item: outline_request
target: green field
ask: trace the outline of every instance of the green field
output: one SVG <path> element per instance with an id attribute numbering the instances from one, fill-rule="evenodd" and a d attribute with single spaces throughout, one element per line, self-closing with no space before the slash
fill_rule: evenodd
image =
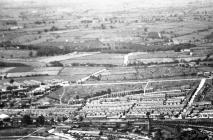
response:
<path id="1" fill-rule="evenodd" d="M 32 56 L 35 56 L 36 55 L 36 51 L 26 50 L 14 50 L 8 49 L 10 50 L 0 49 L 0 58 L 7 58 L 11 59 L 16 58 L 29 58 L 30 57 L 29 53 L 30 55 L 30 52 L 32 52 Z"/>
<path id="2" fill-rule="evenodd" d="M 102 73 L 102 75 L 101 80 L 106 81 L 114 81 L 119 80 L 117 81 L 135 80 L 140 80 L 156 78 L 167 78 L 172 77 L 185 76 L 196 75 L 196 74 L 198 70 L 195 68 L 186 68 L 175 66 L 160 65 L 162 66 L 155 65 L 157 66 L 147 67 L 119 67 L 111 68 L 107 71 Z"/>
<path id="3" fill-rule="evenodd" d="M 89 56 L 82 57 L 69 59 L 67 60 L 61 61 L 61 63 L 65 65 L 69 65 L 74 63 L 81 64 L 97 64 L 101 65 L 101 64 L 105 65 L 103 64 L 121 65 L 123 64 L 123 60 L 124 54 L 114 54 L 100 53 L 102 54 L 97 54 Z"/>
<path id="4" fill-rule="evenodd" d="M 8 73 L 12 73 L 25 72 L 29 72 L 33 70 L 35 68 L 31 67 L 16 67 L 12 69 L 6 72 Z"/>

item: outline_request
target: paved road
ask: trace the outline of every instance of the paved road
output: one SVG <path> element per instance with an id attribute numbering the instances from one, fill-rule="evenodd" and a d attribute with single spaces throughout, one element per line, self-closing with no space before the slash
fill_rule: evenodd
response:
<path id="1" fill-rule="evenodd" d="M 189 102 L 188 105 L 191 106 L 194 101 L 195 98 L 203 86 L 204 86 L 206 79 L 202 79 L 196 91 Z"/>
<path id="2" fill-rule="evenodd" d="M 187 105 L 187 106 L 183 111 L 183 113 L 186 113 L 189 108 L 190 106 L 191 108 L 192 103 L 193 103 L 195 98 L 201 89 L 204 85 L 206 81 L 206 78 L 202 78 L 204 79 L 201 79 L 200 83 L 197 89 L 193 95 L 192 96 L 190 100 Z"/>

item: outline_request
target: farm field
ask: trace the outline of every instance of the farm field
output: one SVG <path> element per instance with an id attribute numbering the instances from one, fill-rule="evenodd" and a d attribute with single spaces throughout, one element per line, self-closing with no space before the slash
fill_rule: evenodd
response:
<path id="1" fill-rule="evenodd" d="M 175 80 L 188 79 L 197 79 L 195 78 L 201 79 L 201 77 L 195 76 L 176 76 L 174 77 L 157 78 L 143 79 L 141 79 L 135 80 L 137 79 L 131 80 L 127 80 L 123 81 L 125 80 L 109 81 L 110 80 L 106 81 L 98 81 L 98 82 L 93 80 L 89 80 L 84 83 L 87 84 L 101 84 L 99 85 L 103 84 L 108 84 L 116 82 L 120 83 L 121 82 L 128 82 L 126 83 L 131 82 L 145 82 L 150 81 L 165 80 L 172 80 L 177 79 Z"/>
<path id="2" fill-rule="evenodd" d="M 0 69 L 0 73 L 5 73 L 15 68 L 16 67 L 5 67 Z"/>
<path id="3" fill-rule="evenodd" d="M 212 58 L 213 54 L 213 47 L 211 46 L 207 46 L 203 45 L 205 46 L 192 48 L 193 55 L 196 56 L 207 56 L 205 55 L 210 54 Z M 211 43 L 210 45 L 212 45 Z"/>
<path id="4" fill-rule="evenodd" d="M 88 56 L 87 56 L 76 58 L 71 59 L 63 61 L 60 62 L 66 66 L 67 64 L 68 66 L 75 63 L 80 64 L 100 64 L 98 65 L 104 64 L 102 65 L 106 64 L 117 65 L 121 65 L 123 64 L 123 60 L 124 54 L 112 54 L 103 53 L 99 54 L 96 54 Z"/>
<path id="5" fill-rule="evenodd" d="M 89 75 L 96 72 L 106 68 L 102 67 L 63 67 L 65 68 L 61 71 L 60 75 L 63 76 L 64 76 L 68 75 L 66 76 L 73 75 L 71 76 L 78 75 Z"/>
<path id="6" fill-rule="evenodd" d="M 204 72 L 208 71 L 209 72 L 213 72 L 213 67 L 208 66 L 210 67 L 206 66 L 202 66 L 198 67 L 198 70 Z"/>
<path id="7" fill-rule="evenodd" d="M 22 59 L 20 58 L 15 58 L 17 59 L 14 58 L 12 59 L 3 59 L 0 61 L 7 63 L 14 63 L 23 64 L 28 66 L 37 67 L 46 67 L 46 64 L 45 63 L 36 61 L 34 58 L 30 59 L 32 58 L 27 59 L 27 58 Z"/>
<path id="8" fill-rule="evenodd" d="M 29 58 L 30 57 L 30 53 L 32 52 L 32 56 L 35 56 L 36 55 L 36 51 L 26 50 L 14 50 L 8 49 L 10 50 L 0 49 L 0 58 L 10 58 L 8 59 L 15 58 Z"/>
<path id="9" fill-rule="evenodd" d="M 150 79 L 163 78 L 177 77 L 186 76 L 196 76 L 197 72 L 201 70 L 200 68 L 200 70 L 196 68 L 188 68 L 180 67 L 176 65 L 157 65 L 151 67 L 143 66 L 137 67 L 139 66 L 133 67 L 88 67 L 55 67 L 35 67 L 37 68 L 30 67 L 24 68 L 26 67 L 19 67 L 13 68 L 8 70 L 7 73 L 9 73 L 8 76 L 14 75 L 31 74 L 29 73 L 36 74 L 49 74 L 49 76 L 38 76 L 36 77 L 32 75 L 31 77 L 24 77 L 26 78 L 39 79 L 37 80 L 41 81 L 45 78 L 50 79 L 53 77 L 57 77 L 57 79 L 63 79 L 69 81 L 74 81 L 79 80 L 101 70 L 106 69 L 106 71 L 104 71 L 99 75 L 101 75 L 100 80 L 99 82 L 106 81 L 129 81 Z M 90 78 L 87 82 L 97 81 L 97 80 Z M 22 79 L 20 78 L 15 78 L 18 79 Z"/>
<path id="10" fill-rule="evenodd" d="M 129 58 L 130 60 L 135 59 L 145 59 L 160 58 L 181 58 L 192 57 L 188 54 L 183 52 L 167 51 L 159 51 L 155 52 L 141 52 L 131 53 L 129 54 Z"/>
<path id="11" fill-rule="evenodd" d="M 61 67 L 36 67 L 31 71 L 35 72 L 46 71 L 58 71 L 58 72 L 63 68 Z"/>
<path id="12" fill-rule="evenodd" d="M 50 78 L 57 79 L 63 79 L 69 81 L 75 81 L 81 79 L 90 75 L 94 73 L 103 69 L 105 68 L 103 67 L 63 67 L 65 68 L 61 67 L 8 67 L 10 68 L 5 68 L 1 70 L 1 73 L 8 73 L 7 75 L 12 78 L 11 76 L 15 76 L 16 77 L 15 80 L 19 80 L 18 81 L 22 79 L 21 76 L 33 74 L 47 74 L 50 76 L 37 76 L 25 77 L 24 80 L 27 79 L 32 79 L 42 81 L 46 79 L 52 79 Z M 20 77 L 19 78 L 16 76 L 20 75 Z"/>
<path id="13" fill-rule="evenodd" d="M 42 82 L 46 80 L 59 79 L 63 79 L 68 81 L 75 80 L 74 78 L 76 78 L 76 81 L 79 77 L 80 79 L 80 77 L 63 76 L 53 75 L 49 75 L 51 76 L 38 76 L 26 77 L 22 78 L 24 77 L 14 78 L 13 79 L 18 82 L 22 82 L 26 80 L 33 80 L 40 81 Z M 0 80 L 0 84 L 2 84 L 8 82 L 9 82 L 10 78 L 6 79 Z M 82 75 L 80 76 L 84 77 L 87 75 Z"/>
<path id="14" fill-rule="evenodd" d="M 48 71 L 50 72 L 54 71 L 58 72 L 63 68 L 61 67 L 6 67 L 2 69 L 1 70 L 0 72 L 3 73 L 17 73 L 21 72 L 19 73 L 28 72 L 45 72 L 43 71 L 48 72 Z"/>
<path id="15" fill-rule="evenodd" d="M 119 80 L 117 81 L 135 80 L 149 79 L 156 78 L 163 78 L 168 77 L 166 78 L 173 77 L 183 76 L 192 75 L 196 75 L 196 74 L 198 70 L 195 68 L 185 68 L 177 66 L 165 66 L 167 65 L 161 66 L 156 66 L 158 65 L 151 67 L 119 67 L 111 68 L 107 69 L 107 71 L 102 73 L 101 80 L 104 81 L 114 81 Z"/>
<path id="16" fill-rule="evenodd" d="M 81 53 L 73 52 L 75 53 L 71 53 L 64 55 L 55 56 L 49 57 L 44 57 L 38 58 L 38 61 L 41 62 L 47 63 L 55 61 L 61 61 L 69 59 L 74 59 L 75 58 L 87 56 L 96 54 L 98 52 L 87 53 L 85 52 Z"/>
<path id="17" fill-rule="evenodd" d="M 140 52 L 130 53 L 129 56 L 130 61 L 131 59 L 146 58 L 148 59 L 151 58 L 155 57 L 153 58 L 158 57 L 158 58 L 163 57 L 178 57 L 180 54 L 173 51 L 162 52 L 158 51 L 159 52 Z"/>
<path id="18" fill-rule="evenodd" d="M 175 63 L 183 61 L 190 62 L 190 61 L 203 60 L 206 58 L 207 54 L 211 54 L 213 51 L 211 48 L 205 47 L 196 47 L 191 49 L 192 51 L 192 52 L 191 56 L 189 52 L 181 52 L 167 51 L 149 52 L 142 52 L 130 53 L 127 55 L 125 56 L 128 56 L 128 62 L 129 64 L 133 64 L 139 62 L 143 63 L 144 64 L 157 63 L 155 64 L 164 63 Z"/>
<path id="19" fill-rule="evenodd" d="M 194 77 L 192 81 L 191 79 L 186 79 L 178 81 L 171 81 L 167 82 L 169 81 L 164 82 L 160 81 L 162 82 L 152 82 L 152 81 L 151 79 L 148 85 L 147 88 L 148 89 L 150 88 L 157 89 L 157 91 L 175 90 L 181 90 L 182 87 L 186 87 L 189 88 L 194 85 L 197 84 L 199 84 L 200 80 L 201 79 L 194 79 Z M 175 79 L 170 79 L 173 80 Z"/>
<path id="20" fill-rule="evenodd" d="M 6 72 L 9 73 L 17 73 L 21 72 L 21 73 L 25 72 L 29 72 L 33 70 L 35 68 L 31 67 L 15 67 Z"/>
<path id="21" fill-rule="evenodd" d="M 137 62 L 142 62 L 144 64 L 148 64 L 152 63 L 156 64 L 167 63 L 175 63 L 183 61 L 188 62 L 199 60 L 203 60 L 207 57 L 205 56 L 201 57 L 192 57 L 178 58 L 157 58 L 143 59 L 136 59 Z"/>
<path id="22" fill-rule="evenodd" d="M 33 76 L 51 75 L 58 75 L 59 71 L 63 68 L 61 67 L 34 67 L 36 68 L 30 67 L 16 67 L 6 72 L 7 73 L 7 77 L 10 78 L 26 77 Z"/>

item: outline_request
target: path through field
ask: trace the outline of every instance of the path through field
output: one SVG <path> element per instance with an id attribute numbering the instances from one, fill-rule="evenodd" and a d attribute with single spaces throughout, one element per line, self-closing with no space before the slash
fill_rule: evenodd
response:
<path id="1" fill-rule="evenodd" d="M 183 111 L 184 115 L 187 111 L 191 106 L 194 101 L 195 98 L 204 85 L 206 81 L 206 78 L 202 78 L 204 79 L 201 79 L 200 83 L 194 94 L 192 96 L 186 107 Z"/>

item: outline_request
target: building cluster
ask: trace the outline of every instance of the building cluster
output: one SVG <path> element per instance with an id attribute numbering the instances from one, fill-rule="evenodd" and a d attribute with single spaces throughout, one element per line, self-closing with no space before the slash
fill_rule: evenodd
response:
<path id="1" fill-rule="evenodd" d="M 105 95 L 99 96 L 101 97 L 94 97 L 88 100 L 87 102 L 80 112 L 81 112 L 83 116 L 87 119 L 97 119 L 116 118 L 114 119 L 123 118 L 133 119 L 140 118 L 147 118 L 147 112 L 149 112 L 151 118 L 155 119 L 160 118 L 158 117 L 162 115 L 169 118 L 174 117 L 178 117 L 178 116 L 185 105 L 185 97 L 181 90 L 177 90 L 164 93 L 162 92 L 153 92 L 153 90 L 146 90 L 146 94 L 141 90 L 134 91 L 122 92 L 113 93 Z"/>
<path id="2" fill-rule="evenodd" d="M 24 81 L 22 82 L 10 81 L 10 83 L 6 83 L 4 84 L 5 88 L 0 90 L 0 97 L 1 101 L 0 104 L 0 108 L 15 108 L 13 109 L 20 108 L 36 108 L 49 104 L 50 103 L 46 103 L 46 104 L 43 102 L 41 103 L 37 102 L 38 100 L 47 95 L 50 94 L 58 89 L 63 86 L 65 86 L 69 84 L 68 81 L 61 80 L 57 79 L 52 79 L 54 80 L 47 80 L 43 82 L 38 81 L 34 80 Z"/>
<path id="3" fill-rule="evenodd" d="M 76 99 L 70 100 L 70 104 L 55 104 L 52 106 L 47 104 L 42 107 L 38 108 L 38 106 L 33 108 L 33 104 L 29 101 L 30 108 L 14 109 L 4 108 L 0 110 L 0 127 L 16 126 L 20 126 L 26 123 L 24 119 L 26 115 L 30 115 L 31 123 L 37 125 L 40 117 L 45 118 L 43 123 L 53 125 L 62 122 L 70 125 L 69 129 L 62 129 L 61 134 L 65 134 L 71 137 L 77 137 L 82 139 L 87 138 L 97 138 L 102 139 L 111 137 L 132 139 L 147 136 L 147 132 L 150 130 L 152 122 L 154 126 L 156 121 L 184 120 L 213 118 L 212 110 L 213 106 L 212 101 L 205 101 L 206 96 L 212 93 L 212 79 L 204 79 L 192 86 L 187 86 L 185 85 L 172 90 L 162 91 L 156 90 L 152 88 L 148 88 L 116 92 L 107 92 L 103 95 L 91 97 L 87 99 Z M 59 80 L 47 80 L 34 87 L 29 91 L 33 92 L 37 92 L 36 88 L 47 85 L 54 87 L 66 85 L 66 81 Z M 121 132 L 133 131 L 131 130 L 140 131 L 140 135 L 136 134 L 132 135 Z M 39 84 L 39 81 L 24 81 L 22 84 L 27 83 L 31 86 L 34 84 Z M 96 130 L 88 132 L 88 128 Z M 37 95 L 30 94 L 31 98 L 32 97 Z M 22 100 L 26 100 L 26 98 L 21 98 Z M 115 135 L 112 131 L 116 131 Z M 27 90 L 30 90 L 26 87 Z"/>
<path id="4" fill-rule="evenodd" d="M 188 116 L 186 117 L 198 119 L 209 118 L 213 118 L 213 111 L 212 113 L 213 105 L 213 100 L 211 98 L 212 92 L 213 94 L 212 86 L 212 82 L 207 83 L 206 82 L 202 88 L 201 88 L 199 92 L 195 97 L 194 102 L 193 102 L 191 107 L 188 110 L 186 115 Z"/>

